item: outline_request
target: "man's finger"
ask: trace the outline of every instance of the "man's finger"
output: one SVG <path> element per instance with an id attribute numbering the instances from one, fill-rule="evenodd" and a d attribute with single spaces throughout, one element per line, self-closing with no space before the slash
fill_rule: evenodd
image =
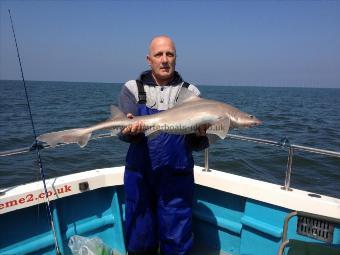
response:
<path id="1" fill-rule="evenodd" d="M 196 135 L 199 136 L 204 136 L 206 135 L 206 131 L 210 126 L 210 124 L 203 124 L 199 126 L 196 131 Z"/>
<path id="2" fill-rule="evenodd" d="M 203 136 L 206 134 L 206 130 L 204 126 L 201 126 L 199 132 L 200 130 L 200 135 Z"/>
<path id="3" fill-rule="evenodd" d="M 131 132 L 131 126 L 126 126 L 128 127 L 125 127 L 122 131 L 123 134 L 125 135 Z"/>
<path id="4" fill-rule="evenodd" d="M 144 131 L 144 123 L 141 121 L 140 120 L 137 124 L 137 127 L 136 132 L 140 133 Z"/>
<path id="5" fill-rule="evenodd" d="M 127 134 L 131 134 L 134 135 L 139 133 L 144 132 L 145 128 L 144 123 L 145 122 L 139 121 L 135 123 L 126 127 L 122 130 L 122 134 L 127 135 Z M 128 116 L 130 114 L 127 114 L 127 118 Z M 133 115 L 130 116 L 134 117 Z"/>
<path id="6" fill-rule="evenodd" d="M 137 123 L 136 123 L 132 125 L 131 128 L 131 133 L 136 133 L 136 132 L 138 125 Z"/>
<path id="7" fill-rule="evenodd" d="M 201 127 L 198 127 L 196 130 L 196 134 L 197 136 L 201 136 Z"/>

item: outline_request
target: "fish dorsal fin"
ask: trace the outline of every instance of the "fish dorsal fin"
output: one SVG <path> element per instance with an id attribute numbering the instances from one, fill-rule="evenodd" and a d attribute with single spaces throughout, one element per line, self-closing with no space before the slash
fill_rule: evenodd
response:
<path id="1" fill-rule="evenodd" d="M 114 119 L 123 118 L 127 116 L 116 106 L 115 105 L 111 105 L 110 109 L 111 113 L 111 119 Z"/>
<path id="2" fill-rule="evenodd" d="M 176 105 L 182 104 L 187 102 L 192 101 L 201 100 L 201 98 L 197 96 L 194 92 L 184 87 L 182 87 L 180 91 L 176 100 Z"/>

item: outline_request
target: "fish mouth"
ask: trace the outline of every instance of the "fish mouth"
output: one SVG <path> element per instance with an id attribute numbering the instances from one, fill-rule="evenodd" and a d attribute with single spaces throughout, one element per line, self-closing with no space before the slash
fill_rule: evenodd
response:
<path id="1" fill-rule="evenodd" d="M 250 125 L 252 126 L 250 127 L 258 126 L 262 124 L 263 122 L 259 120 L 258 120 Z"/>
<path id="2" fill-rule="evenodd" d="M 248 128 L 258 126 L 262 124 L 263 122 L 259 120 L 255 120 L 257 121 L 252 122 L 245 126 Z"/>

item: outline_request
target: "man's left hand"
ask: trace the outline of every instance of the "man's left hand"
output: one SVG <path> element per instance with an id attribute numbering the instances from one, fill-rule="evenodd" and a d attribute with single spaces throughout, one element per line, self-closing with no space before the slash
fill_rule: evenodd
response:
<path id="1" fill-rule="evenodd" d="M 207 129 L 212 125 L 208 124 L 203 124 L 199 126 L 196 131 L 196 135 L 199 136 L 206 136 L 206 133 Z"/>

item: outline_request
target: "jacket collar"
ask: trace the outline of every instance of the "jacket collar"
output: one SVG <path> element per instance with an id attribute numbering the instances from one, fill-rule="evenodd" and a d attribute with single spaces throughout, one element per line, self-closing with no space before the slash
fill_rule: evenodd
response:
<path id="1" fill-rule="evenodd" d="M 147 85 L 157 86 L 157 85 L 152 75 L 152 74 L 151 70 L 146 70 L 148 71 L 145 71 L 141 74 L 139 79 L 141 80 L 143 84 L 149 84 Z M 168 86 L 174 85 L 178 85 L 179 83 L 183 82 L 183 80 L 179 73 L 176 71 L 175 70 L 173 79 L 169 82 Z"/>

